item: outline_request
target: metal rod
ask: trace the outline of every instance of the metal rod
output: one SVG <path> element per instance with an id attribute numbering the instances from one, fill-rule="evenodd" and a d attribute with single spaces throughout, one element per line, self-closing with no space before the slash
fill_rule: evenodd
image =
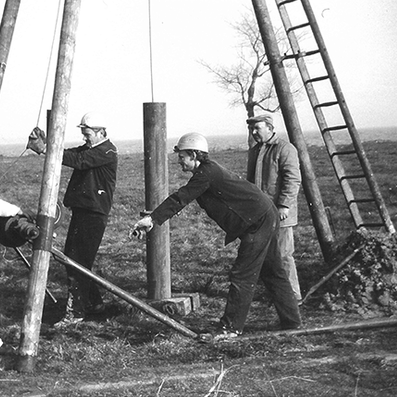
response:
<path id="1" fill-rule="evenodd" d="M 310 289 L 302 301 L 303 304 L 308 298 L 311 295 L 323 284 L 332 277 L 333 273 L 334 274 L 340 269 L 344 266 L 360 251 L 364 248 L 365 244 L 363 244 L 357 248 L 349 255 L 339 264 L 334 268 L 326 275 L 321 278 L 321 280 L 312 287 Z"/>
<path id="2" fill-rule="evenodd" d="M 26 266 L 29 270 L 31 269 L 31 265 L 30 264 L 22 252 L 18 247 L 14 247 L 14 249 L 17 253 L 21 259 L 22 259 Z M 53 303 L 57 303 L 57 300 L 47 288 L 45 290 L 46 293 L 50 298 L 53 302 Z"/>
<path id="3" fill-rule="evenodd" d="M 56 259 L 63 264 L 76 270 L 88 277 L 95 282 L 120 298 L 133 305 L 152 317 L 171 327 L 184 335 L 194 338 L 198 338 L 198 334 L 197 334 L 171 318 L 155 309 L 139 299 L 129 294 L 120 288 L 101 277 L 93 273 L 81 265 L 69 258 L 59 250 L 53 247 L 52 252 L 55 258 Z"/>
<path id="4" fill-rule="evenodd" d="M 152 1 L 148 0 L 148 12 L 149 32 L 149 43 L 150 63 L 150 72 L 151 90 L 151 94 L 152 102 L 154 102 L 154 87 L 153 66 L 153 54 L 152 37 L 151 8 L 151 2 Z"/>

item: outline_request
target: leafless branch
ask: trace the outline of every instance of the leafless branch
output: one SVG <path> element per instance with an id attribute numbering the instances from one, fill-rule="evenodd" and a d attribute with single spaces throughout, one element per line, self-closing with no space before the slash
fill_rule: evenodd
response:
<path id="1" fill-rule="evenodd" d="M 265 50 L 256 20 L 253 14 L 247 14 L 242 16 L 241 20 L 231 25 L 237 33 L 240 40 L 236 48 L 236 63 L 231 65 L 223 66 L 213 66 L 202 60 L 198 62 L 207 69 L 214 77 L 214 83 L 226 92 L 231 95 L 230 106 L 244 106 L 249 117 L 255 114 L 256 109 L 275 111 L 279 109 L 279 105 L 276 94 L 269 67 L 267 64 L 267 58 Z M 280 28 L 275 32 L 280 49 L 280 52 L 287 53 L 289 50 L 289 45 L 284 31 Z M 302 85 L 298 86 L 294 83 L 293 95 L 297 95 L 302 89 Z"/>

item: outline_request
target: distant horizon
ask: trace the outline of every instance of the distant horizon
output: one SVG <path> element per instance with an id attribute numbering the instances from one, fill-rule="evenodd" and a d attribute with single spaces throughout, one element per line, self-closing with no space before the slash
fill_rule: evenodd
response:
<path id="1" fill-rule="evenodd" d="M 372 127 L 364 127 L 360 128 L 356 127 L 358 133 L 371 131 L 375 129 L 380 130 L 395 129 L 397 135 L 397 125 L 390 126 Z M 219 139 L 219 137 L 226 137 L 230 136 L 237 137 L 241 137 L 246 136 L 246 134 L 240 133 L 229 133 L 225 134 L 219 133 L 221 134 L 213 134 L 209 135 L 203 134 L 208 140 L 211 140 L 213 136 L 215 139 Z M 143 136 L 139 138 L 134 138 L 116 139 L 112 138 L 111 133 L 109 133 L 109 139 L 115 142 L 143 141 Z M 305 137 L 315 135 L 321 132 L 317 129 L 313 129 L 311 130 L 303 131 L 303 134 Z M 4 146 L 13 145 L 23 145 L 27 144 L 19 141 L 15 141 L 13 142 L 8 142 L 0 143 L 0 147 Z M 65 144 L 79 144 L 83 140 L 69 140 L 65 139 Z M 167 137 L 167 140 L 173 139 L 177 140 L 179 136 L 175 135 L 171 135 Z M 276 131 L 281 135 L 287 135 L 285 131 L 281 131 Z M 28 139 L 28 135 L 26 141 L 26 143 Z"/>
<path id="2" fill-rule="evenodd" d="M 217 150 L 223 150 L 232 149 L 244 150 L 248 148 L 246 134 L 230 134 L 226 135 L 220 134 L 218 135 L 210 135 L 206 137 L 209 143 L 210 148 Z M 395 127 L 361 128 L 357 130 L 362 142 L 381 140 L 388 141 L 393 141 L 397 140 L 397 126 Z M 143 147 L 143 138 L 119 139 L 113 139 L 109 137 L 119 148 L 120 155 L 142 151 Z M 16 157 L 22 154 L 26 147 L 26 143 L 0 143 L 0 156 L 11 157 Z M 304 131 L 304 137 L 308 146 L 312 145 L 316 146 L 323 145 L 323 140 L 318 130 Z M 171 151 L 178 138 L 173 136 L 167 138 L 167 151 Z M 65 148 L 83 145 L 83 140 L 78 141 L 65 141 Z M 345 144 L 349 142 L 350 138 L 346 131 L 347 138 L 341 137 L 339 141 L 334 136 L 335 144 Z M 281 138 L 288 139 L 285 131 L 279 133 Z M 28 150 L 27 154 L 34 153 Z"/>

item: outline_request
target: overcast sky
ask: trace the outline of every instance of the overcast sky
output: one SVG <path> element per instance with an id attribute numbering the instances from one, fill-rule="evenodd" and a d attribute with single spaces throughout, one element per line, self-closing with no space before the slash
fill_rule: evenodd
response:
<path id="1" fill-rule="evenodd" d="M 212 65 L 232 63 L 235 58 L 236 34 L 230 25 L 253 8 L 250 0 L 151 0 L 154 90 L 154 101 L 167 103 L 167 129 L 169 137 L 177 137 L 185 132 L 196 131 L 205 134 L 246 134 L 244 108 L 230 108 L 230 98 L 212 82 L 212 77 L 197 61 L 201 59 Z M 81 5 L 65 141 L 77 141 L 81 139 L 80 131 L 76 126 L 85 112 L 93 110 L 103 112 L 107 117 L 109 134 L 113 140 L 142 138 L 142 103 L 152 101 L 150 71 L 148 0 L 83 0 Z M 397 59 L 395 52 L 397 37 L 397 0 L 314 0 L 312 5 L 343 91 L 357 128 L 397 126 Z M 0 96 L 0 143 L 25 143 L 30 132 L 37 124 L 44 129 L 46 113 L 51 104 L 59 38 L 58 34 L 51 65 L 48 86 L 43 91 L 58 7 L 58 0 L 22 1 Z M 302 103 L 297 105 L 303 130 L 315 128 L 313 118 Z M 274 11 L 274 0 L 267 0 L 274 25 L 279 26 L 278 14 Z M 39 111 L 43 93 L 45 92 L 43 108 Z M 3 11 L 5 0 L 0 0 L 0 6 Z M 280 116 L 279 128 L 283 128 Z"/>

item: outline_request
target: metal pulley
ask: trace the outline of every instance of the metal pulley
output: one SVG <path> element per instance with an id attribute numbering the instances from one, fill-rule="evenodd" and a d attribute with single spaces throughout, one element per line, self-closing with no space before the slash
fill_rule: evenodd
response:
<path id="1" fill-rule="evenodd" d="M 17 247 L 21 246 L 27 242 L 27 241 L 36 239 L 39 235 L 39 230 L 37 226 L 25 216 L 21 215 L 17 215 L 13 217 L 0 217 L 0 243 L 5 246 L 10 247 Z"/>
<path id="2" fill-rule="evenodd" d="M 36 224 L 36 220 L 34 215 L 32 216 L 24 214 L 22 215 L 18 215 L 11 217 L 0 217 L 0 244 L 1 244 L 7 247 L 20 247 L 28 241 L 32 241 L 38 237 L 40 233 L 40 230 Z M 60 226 L 64 217 L 64 207 L 60 201 L 58 201 L 56 207 L 56 212 L 54 224 L 54 229 Z"/>

